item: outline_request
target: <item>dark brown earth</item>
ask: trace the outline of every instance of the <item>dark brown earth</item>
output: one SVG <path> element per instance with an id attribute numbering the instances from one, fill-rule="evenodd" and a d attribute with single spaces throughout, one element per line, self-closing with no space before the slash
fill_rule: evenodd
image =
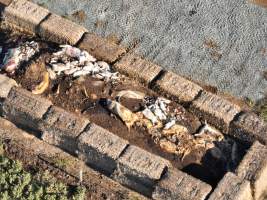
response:
<path id="1" fill-rule="evenodd" d="M 183 168 L 183 165 L 177 157 L 164 152 L 154 143 L 145 129 L 141 127 L 135 127 L 129 130 L 121 120 L 107 110 L 102 104 L 102 99 L 114 99 L 114 94 L 119 91 L 128 89 L 135 90 L 146 93 L 150 96 L 156 96 L 158 95 L 126 77 L 116 84 L 108 83 L 92 77 L 88 76 L 75 79 L 69 76 L 62 76 L 54 82 L 50 83 L 50 88 L 42 95 L 51 100 L 54 105 L 61 107 L 71 112 L 74 112 L 78 114 L 82 114 L 90 119 L 90 121 L 110 131 L 127 140 L 132 144 L 136 145 L 152 153 L 157 154 L 170 160 L 179 168 Z M 31 91 L 41 82 L 43 74 L 45 71 L 45 61 L 47 57 L 46 53 L 26 67 L 25 72 L 24 70 L 12 77 L 24 88 Z M 188 115 L 187 119 L 183 121 L 183 124 L 187 126 L 192 133 L 196 131 L 200 122 L 190 114 L 185 111 L 185 109 L 178 105 L 173 103 L 173 106 L 180 110 Z M 128 99 L 122 98 L 121 103 L 132 111 L 137 111 L 143 106 L 141 101 L 133 99 Z"/>
<path id="2" fill-rule="evenodd" d="M 210 157 L 208 151 L 204 157 L 202 152 L 193 152 L 187 159 L 182 162 L 179 156 L 165 152 L 156 145 L 145 128 L 136 126 L 129 130 L 121 120 L 109 112 L 103 105 L 103 99 L 114 99 L 116 92 L 127 89 L 136 90 L 143 92 L 153 97 L 157 97 L 158 94 L 144 87 L 138 83 L 126 77 L 120 80 L 116 83 L 106 82 L 94 78 L 90 76 L 81 77 L 76 79 L 69 76 L 61 76 L 54 81 L 50 82 L 49 88 L 45 92 L 43 96 L 51 100 L 54 105 L 61 107 L 69 111 L 86 116 L 93 122 L 99 125 L 117 135 L 127 140 L 132 144 L 136 145 L 150 152 L 163 157 L 171 161 L 174 166 L 187 172 L 192 175 L 205 181 L 215 186 L 226 171 L 224 164 L 216 161 Z M 46 72 L 46 67 L 51 53 L 58 50 L 58 46 L 54 44 L 44 42 L 39 39 L 24 35 L 18 35 L 12 32 L 1 31 L 0 36 L 0 44 L 5 52 L 8 48 L 13 47 L 21 41 L 28 40 L 33 40 L 40 42 L 41 52 L 28 62 L 23 64 L 19 71 L 10 77 L 14 79 L 24 88 L 31 91 L 42 81 L 43 74 Z M 181 106 L 172 102 L 171 107 L 178 110 L 187 116 L 180 123 L 188 128 L 193 135 L 201 125 L 198 119 L 188 112 Z M 126 107 L 135 112 L 142 108 L 142 102 L 137 100 L 123 98 L 121 102 Z M 3 60 L 3 52 L 0 57 Z"/>

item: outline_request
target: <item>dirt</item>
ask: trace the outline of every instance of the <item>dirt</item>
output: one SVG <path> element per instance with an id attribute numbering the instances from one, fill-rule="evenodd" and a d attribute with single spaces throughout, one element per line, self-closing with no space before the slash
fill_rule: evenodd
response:
<path id="1" fill-rule="evenodd" d="M 62 76 L 54 82 L 50 83 L 50 88 L 42 95 L 51 100 L 54 105 L 61 107 L 71 112 L 74 112 L 78 114 L 82 114 L 90 119 L 90 121 L 110 131 L 127 140 L 132 144 L 136 145 L 152 153 L 154 153 L 166 158 L 173 162 L 174 165 L 181 169 L 185 163 L 181 163 L 177 156 L 171 155 L 162 151 L 152 140 L 146 130 L 139 127 L 135 127 L 129 130 L 119 118 L 109 112 L 103 105 L 103 100 L 108 99 L 114 99 L 115 94 L 119 91 L 128 89 L 137 90 L 156 97 L 158 95 L 153 92 L 127 78 L 127 77 L 119 82 L 114 84 L 105 82 L 95 78 L 88 76 L 75 79 L 69 76 Z M 20 72 L 16 75 L 12 77 L 24 88 L 31 91 L 42 81 L 42 75 L 45 71 L 44 63 L 48 54 L 44 54 L 35 62 L 26 67 L 26 72 Z M 189 116 L 181 122 L 193 133 L 197 130 L 200 122 L 194 117 L 188 113 L 180 106 L 176 104 L 177 105 L 172 105 Z M 140 100 L 122 98 L 121 104 L 133 111 L 137 111 L 143 106 Z M 37 76 L 32 74 L 38 74 Z"/>
<path id="2" fill-rule="evenodd" d="M 196 151 L 191 153 L 184 161 L 179 156 L 165 152 L 154 142 L 144 127 L 135 126 L 129 130 L 121 120 L 106 109 L 104 103 L 106 98 L 114 100 L 117 92 L 123 90 L 127 89 L 140 91 L 152 97 L 158 97 L 158 94 L 134 81 L 126 77 L 121 78 L 118 82 L 107 82 L 88 76 L 77 78 L 75 79 L 69 76 L 62 75 L 54 81 L 50 81 L 49 87 L 42 96 L 51 100 L 54 105 L 61 107 L 71 112 L 84 115 L 90 119 L 90 121 L 129 141 L 130 144 L 136 145 L 150 152 L 170 160 L 174 166 L 187 172 L 215 186 L 226 171 L 225 163 L 211 158 L 209 152 L 200 152 Z M 46 67 L 51 53 L 58 50 L 57 45 L 41 41 L 39 38 L 31 38 L 40 43 L 40 53 L 28 62 L 22 64 L 22 67 L 11 78 L 15 79 L 23 88 L 32 91 L 42 80 L 43 75 L 46 71 Z M 202 125 L 196 117 L 189 113 L 181 106 L 173 102 L 169 105 L 173 109 L 177 109 L 185 117 L 178 122 L 189 129 L 191 134 L 195 134 Z M 8 32 L 0 32 L 0 46 L 4 47 L 0 58 L 3 59 L 3 54 L 8 48 L 13 47 L 21 41 L 28 40 L 30 36 L 18 35 Z M 144 106 L 142 101 L 134 99 L 128 99 L 122 98 L 121 104 L 130 109 L 131 111 L 136 112 Z M 243 148 L 240 154 L 243 155 Z"/>

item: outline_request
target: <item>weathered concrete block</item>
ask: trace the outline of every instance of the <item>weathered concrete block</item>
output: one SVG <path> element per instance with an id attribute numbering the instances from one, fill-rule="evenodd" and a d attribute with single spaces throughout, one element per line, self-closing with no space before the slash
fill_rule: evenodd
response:
<path id="1" fill-rule="evenodd" d="M 266 161 L 267 153 L 267 147 L 261 144 L 257 141 L 251 146 L 251 147 L 239 165 L 236 171 L 236 174 L 241 178 L 250 181 L 253 187 L 254 193 L 254 199 L 257 200 L 263 199 L 263 195 L 267 195 L 267 159 Z"/>
<path id="2" fill-rule="evenodd" d="M 155 184 L 155 182 L 159 180 L 166 169 L 171 164 L 167 160 L 152 154 L 135 146 L 130 145 L 118 160 L 117 164 L 117 168 L 113 174 L 113 178 L 122 184 L 128 186 L 128 187 L 146 195 L 151 195 L 152 189 Z"/>
<path id="3" fill-rule="evenodd" d="M 16 81 L 12 79 L 7 77 L 8 76 L 2 75 L 0 73 L 0 98 L 5 98 L 9 95 L 8 94 L 13 86 L 17 86 L 17 85 Z"/>
<path id="4" fill-rule="evenodd" d="M 15 80 L 11 79 L 6 76 L 0 74 L 0 116 L 4 115 L 3 114 L 3 107 L 2 109 L 4 100 L 8 95 L 8 94 L 12 87 L 17 86 L 17 84 Z"/>
<path id="5" fill-rule="evenodd" d="M 169 71 L 168 70 L 156 83 L 156 88 L 165 93 L 166 93 L 166 95 L 171 97 L 177 100 L 181 103 L 185 103 L 193 101 L 202 89 L 200 86 L 176 74 Z"/>
<path id="6" fill-rule="evenodd" d="M 153 80 L 155 79 L 158 74 L 162 71 L 161 67 L 151 62 L 141 58 L 138 56 L 134 54 L 126 54 L 121 60 L 116 63 L 115 62 L 114 68 L 120 72 L 126 74 L 131 77 L 136 79 L 147 85 L 148 84 Z"/>
<path id="7" fill-rule="evenodd" d="M 238 177 L 237 176 L 230 172 L 229 171 L 219 183 L 210 197 L 209 200 L 253 200 L 251 192 L 250 184 L 249 182 Z"/>
<path id="8" fill-rule="evenodd" d="M 0 0 L 0 6 L 6 6 L 11 5 L 9 4 L 13 1 L 11 0 Z"/>
<path id="9" fill-rule="evenodd" d="M 102 60 L 109 63 L 114 63 L 122 54 L 126 53 L 126 50 L 122 47 L 106 39 L 90 33 L 86 33 L 83 39 L 79 45 L 79 48 L 84 49 L 87 51 L 97 59 L 100 60 Z"/>
<path id="10" fill-rule="evenodd" d="M 210 192 L 213 188 L 211 186 L 183 172 L 176 169 L 168 169 L 168 171 L 159 182 L 156 186 L 152 196 L 153 199 L 158 200 L 169 199 L 194 200 L 202 200 L 206 199 L 206 197 Z"/>
<path id="11" fill-rule="evenodd" d="M 116 161 L 119 157 L 128 144 L 129 143 L 125 140 L 100 127 L 95 124 L 91 124 L 90 129 L 80 135 L 78 147 L 79 147 L 79 157 L 86 162 L 92 166 L 97 168 L 109 174 L 113 172 L 116 166 Z"/>
<path id="12" fill-rule="evenodd" d="M 78 149 L 77 144 L 77 138 L 86 127 L 89 123 L 89 120 L 85 118 L 66 111 L 60 108 L 53 106 L 52 106 L 44 116 L 40 126 L 43 133 L 42 135 L 42 139 L 50 144 L 56 145 L 57 146 L 69 152 L 74 153 Z"/>
<path id="13" fill-rule="evenodd" d="M 3 104 L 3 110 L 4 114 L 8 119 L 16 124 L 19 124 L 26 127 L 37 130 L 39 129 L 39 124 L 43 116 L 52 104 L 51 102 L 37 95 L 35 95 L 28 91 L 24 89 L 16 87 L 13 87 L 9 93 L 8 97 L 5 100 Z"/>
<path id="14" fill-rule="evenodd" d="M 73 45 L 75 45 L 82 37 L 85 32 L 87 32 L 87 29 L 69 20 L 63 18 L 63 17 L 53 14 L 51 14 L 48 18 L 41 23 L 39 27 L 38 34 L 42 37 L 50 41 L 61 44 L 67 43 Z"/>
<path id="15" fill-rule="evenodd" d="M 4 99 L 1 99 L 0 97 L 0 116 L 3 116 L 3 105 Z"/>
<path id="16" fill-rule="evenodd" d="M 39 6 L 38 5 L 26 0 L 13 0 L 11 4 L 7 7 L 5 9 L 3 14 L 4 18 L 7 22 L 15 25 L 30 32 L 35 33 L 38 26 L 41 22 L 43 20 L 48 16 L 49 12 L 48 10 Z"/>
<path id="17" fill-rule="evenodd" d="M 255 114 L 250 112 L 246 112 L 239 115 L 237 119 L 232 122 L 230 126 L 229 134 L 230 134 L 244 142 L 248 143 L 252 143 L 257 140 L 263 143 L 263 144 L 267 144 L 267 125 L 264 121 L 264 120 L 259 117 Z"/>
<path id="18" fill-rule="evenodd" d="M 211 124 L 222 130 L 224 133 L 228 133 L 230 123 L 234 118 L 241 110 L 239 106 L 232 103 L 221 97 L 208 92 L 203 91 L 200 96 L 192 102 L 191 107 L 190 105 L 190 110 L 199 117 L 202 121 L 206 121 Z"/>

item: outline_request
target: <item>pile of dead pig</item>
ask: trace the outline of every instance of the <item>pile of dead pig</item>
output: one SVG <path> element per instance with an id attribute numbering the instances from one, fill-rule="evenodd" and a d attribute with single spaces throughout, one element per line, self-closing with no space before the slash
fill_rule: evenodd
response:
<path id="1" fill-rule="evenodd" d="M 31 41 L 25 41 L 17 44 L 13 47 L 1 52 L 3 58 L 1 67 L 1 73 L 4 73 L 13 78 L 23 87 L 32 91 L 33 94 L 38 94 L 48 97 L 54 104 L 69 110 L 87 114 L 90 120 L 105 128 L 105 123 L 112 123 L 111 131 L 128 140 L 144 148 L 169 159 L 179 168 L 183 168 L 197 177 L 199 172 L 192 172 L 189 166 L 200 165 L 209 170 L 205 174 L 212 177 L 208 182 L 214 184 L 223 176 L 226 171 L 233 171 L 238 164 L 243 155 L 243 150 L 240 144 L 231 138 L 224 135 L 214 128 L 206 124 L 201 124 L 196 117 L 189 113 L 181 106 L 139 85 L 125 76 L 113 70 L 109 64 L 95 58 L 86 51 L 67 45 L 60 46 L 52 50 L 52 52 L 44 52 L 39 42 Z M 142 138 L 146 138 L 150 142 L 145 143 L 135 138 L 136 132 L 142 133 Z M 97 119 L 97 113 L 101 113 L 101 117 Z M 113 128 L 118 126 L 115 132 Z M 38 58 L 35 57 L 39 54 Z"/>

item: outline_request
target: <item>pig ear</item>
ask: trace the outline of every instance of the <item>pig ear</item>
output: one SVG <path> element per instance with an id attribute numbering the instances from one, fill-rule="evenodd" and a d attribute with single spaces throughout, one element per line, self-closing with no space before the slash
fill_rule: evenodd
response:
<path id="1" fill-rule="evenodd" d="M 263 6 L 267 8 L 267 0 L 250 0 L 250 2 L 255 3 L 255 4 Z"/>

